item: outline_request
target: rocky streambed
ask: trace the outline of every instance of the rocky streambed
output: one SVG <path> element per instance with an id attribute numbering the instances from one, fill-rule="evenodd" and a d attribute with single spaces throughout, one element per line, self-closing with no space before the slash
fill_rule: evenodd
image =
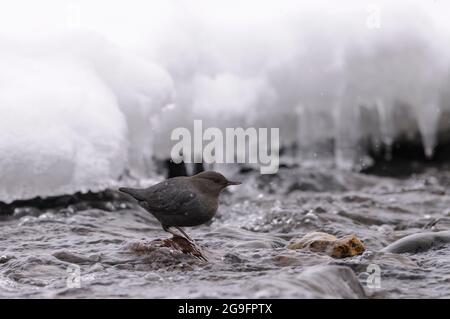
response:
<path id="1" fill-rule="evenodd" d="M 20 207 L 0 216 L 0 298 L 26 297 L 63 298 L 71 297 L 92 298 L 116 297 L 175 298 L 227 297 L 234 298 L 441 298 L 450 297 L 450 173 L 442 169 L 429 169 L 420 174 L 400 179 L 364 175 L 323 168 L 309 169 L 281 169 L 278 175 L 261 175 L 251 172 L 237 176 L 245 183 L 231 192 L 224 193 L 217 217 L 209 224 L 187 230 L 207 255 L 208 262 L 170 248 L 146 249 L 153 240 L 170 238 L 152 216 L 133 204 L 119 199 L 105 198 L 100 205 L 84 205 L 82 201 L 63 208 L 35 207 Z M 289 245 L 311 232 L 323 232 L 340 239 L 353 234 L 363 243 L 365 249 L 350 257 L 337 258 L 325 252 L 312 249 L 289 249 Z"/>

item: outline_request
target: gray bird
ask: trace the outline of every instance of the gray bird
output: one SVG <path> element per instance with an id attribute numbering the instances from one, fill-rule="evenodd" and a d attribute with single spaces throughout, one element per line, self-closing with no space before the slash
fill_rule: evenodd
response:
<path id="1" fill-rule="evenodd" d="M 181 227 L 190 227 L 200 225 L 209 221 L 215 216 L 218 208 L 218 198 L 221 191 L 228 186 L 242 184 L 239 182 L 228 181 L 222 174 L 212 171 L 206 171 L 190 177 L 177 177 L 171 178 L 145 189 L 119 188 L 119 191 L 130 195 L 138 201 L 139 205 L 148 211 L 160 221 L 164 230 L 176 236 L 180 236 L 172 231 L 171 227 L 178 229 L 190 242 L 194 241 L 187 235 Z"/>

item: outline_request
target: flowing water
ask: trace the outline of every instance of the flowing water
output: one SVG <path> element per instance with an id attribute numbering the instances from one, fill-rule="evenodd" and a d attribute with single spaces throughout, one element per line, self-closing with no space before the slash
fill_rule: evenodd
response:
<path id="1" fill-rule="evenodd" d="M 450 225 L 450 171 L 433 169 L 402 179 L 364 175 L 324 168 L 298 169 L 281 169 L 277 175 L 259 175 L 256 171 L 236 176 L 245 183 L 222 194 L 220 207 L 216 218 L 210 224 L 186 230 L 207 253 L 209 261 L 205 262 L 166 248 L 139 253 L 132 249 L 133 245 L 146 243 L 154 239 L 169 237 L 152 216 L 132 203 L 112 201 L 106 201 L 95 209 L 80 203 L 61 209 L 16 208 L 14 215 L 0 217 L 0 297 L 63 298 L 71 297 L 92 298 L 112 298 L 116 297 L 139 298 L 195 298 L 208 297 L 253 298 L 313 298 L 317 297 L 368 298 L 450 297 L 450 247 L 444 244 L 422 252 L 400 254 L 381 252 L 382 248 L 406 235 L 423 232 L 447 230 Z M 366 249 L 363 255 L 341 259 L 334 259 L 326 255 L 307 251 L 286 249 L 289 240 L 313 231 L 322 231 L 339 236 L 355 234 L 364 242 Z M 367 285 L 373 269 L 379 269 L 379 280 L 376 285 Z"/>

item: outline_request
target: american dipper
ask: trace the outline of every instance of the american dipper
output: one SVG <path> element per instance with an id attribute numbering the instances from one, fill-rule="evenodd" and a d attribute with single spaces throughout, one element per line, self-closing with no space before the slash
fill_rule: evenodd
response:
<path id="1" fill-rule="evenodd" d="M 239 182 L 228 181 L 222 174 L 212 171 L 206 171 L 190 177 L 178 177 L 170 178 L 162 182 L 145 189 L 119 188 L 119 191 L 130 195 L 138 201 L 139 205 L 156 217 L 160 222 L 164 230 L 176 236 L 180 235 L 170 230 L 171 227 L 178 229 L 185 237 L 188 241 L 193 242 L 191 238 L 187 235 L 181 227 L 188 227 L 200 225 L 212 219 L 215 215 L 218 208 L 218 198 L 221 191 L 228 186 L 242 184 Z"/>

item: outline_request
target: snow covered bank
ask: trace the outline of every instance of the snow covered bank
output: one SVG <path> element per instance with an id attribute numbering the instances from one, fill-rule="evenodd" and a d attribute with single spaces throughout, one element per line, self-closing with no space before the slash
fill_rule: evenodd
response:
<path id="1" fill-rule="evenodd" d="M 90 190 L 100 190 L 112 185 L 126 171 L 133 175 L 145 177 L 152 173 L 151 164 L 153 127 L 150 120 L 166 105 L 172 102 L 173 89 L 170 77 L 163 69 L 143 60 L 123 52 L 99 37 L 77 33 L 40 41 L 38 46 L 29 43 L 2 43 L 4 47 L 0 54 L 0 125 L 1 131 L 0 154 L 0 201 L 9 202 L 15 199 L 26 199 L 38 196 L 50 196 Z"/>

